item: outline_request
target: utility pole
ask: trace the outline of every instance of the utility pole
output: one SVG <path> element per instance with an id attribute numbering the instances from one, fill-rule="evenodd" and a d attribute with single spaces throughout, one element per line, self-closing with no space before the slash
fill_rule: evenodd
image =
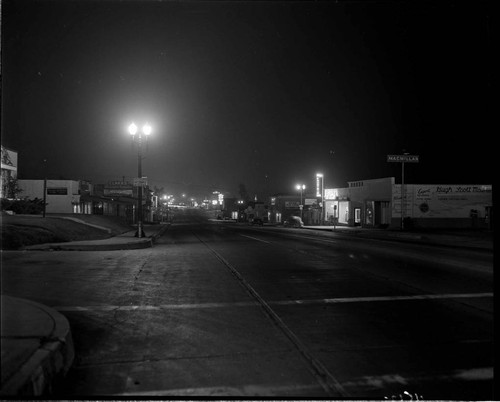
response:
<path id="1" fill-rule="evenodd" d="M 404 230 L 404 215 L 406 212 L 406 205 L 405 201 L 406 199 L 406 195 L 404 179 L 404 166 L 405 162 L 415 163 L 419 163 L 419 155 L 411 155 L 408 153 L 404 152 L 403 155 L 387 155 L 387 162 L 396 162 L 402 164 L 402 168 L 401 191 L 401 230 Z"/>

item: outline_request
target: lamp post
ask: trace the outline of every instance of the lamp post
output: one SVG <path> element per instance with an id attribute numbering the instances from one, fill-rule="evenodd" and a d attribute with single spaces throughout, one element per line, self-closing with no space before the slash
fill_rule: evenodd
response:
<path id="1" fill-rule="evenodd" d="M 43 159 L 44 167 L 44 175 L 43 194 L 43 218 L 47 217 L 46 216 L 46 209 L 47 201 L 46 203 L 47 189 L 47 159 Z"/>
<path id="2" fill-rule="evenodd" d="M 303 184 L 299 184 L 297 185 L 296 186 L 297 190 L 300 190 L 300 196 L 301 194 L 300 203 L 300 209 L 301 219 L 302 221 L 303 213 L 303 200 L 302 202 L 303 194 L 303 190 L 307 187 Z"/>
<path id="3" fill-rule="evenodd" d="M 147 138 L 151 133 L 152 129 L 150 125 L 146 123 L 142 128 L 142 132 L 138 131 L 138 128 L 133 122 L 128 128 L 129 133 L 131 134 L 134 140 L 137 138 L 138 150 L 138 189 L 137 218 L 138 222 L 137 231 L 135 236 L 140 238 L 145 237 L 143 229 L 143 221 L 142 198 L 143 189 L 142 176 L 142 145 L 143 133 Z"/>

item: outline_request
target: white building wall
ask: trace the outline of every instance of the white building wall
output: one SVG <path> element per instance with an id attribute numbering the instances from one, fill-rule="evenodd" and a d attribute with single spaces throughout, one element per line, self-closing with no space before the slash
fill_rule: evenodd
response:
<path id="1" fill-rule="evenodd" d="M 492 206 L 492 185 L 461 185 L 439 184 L 437 185 L 415 184 L 404 185 L 405 197 L 405 202 L 403 206 L 404 217 L 421 219 L 434 218 L 470 218 L 471 209 L 478 212 L 478 218 L 483 218 L 485 213 L 485 207 Z M 401 218 L 401 185 L 393 185 L 392 218 Z"/>
<path id="2" fill-rule="evenodd" d="M 75 212 L 75 205 L 80 204 L 79 186 L 79 182 L 72 180 L 47 180 L 46 213 L 71 213 Z M 18 182 L 19 188 L 23 190 L 19 196 L 22 198 L 35 199 L 33 198 L 43 199 L 44 180 L 19 180 Z"/>

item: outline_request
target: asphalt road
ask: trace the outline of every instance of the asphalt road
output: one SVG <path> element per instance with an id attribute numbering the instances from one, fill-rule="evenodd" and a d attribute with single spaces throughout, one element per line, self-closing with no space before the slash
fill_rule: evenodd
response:
<path id="1" fill-rule="evenodd" d="M 300 229 L 281 229 L 210 222 L 197 215 L 180 216 L 153 248 L 127 251 L 71 252 L 3 252 L 2 293 L 35 301 L 55 308 L 67 317 L 72 328 L 76 360 L 58 396 L 214 396 L 397 399 L 403 398 L 436 399 L 470 400 L 493 399 L 493 258 L 492 253 L 341 237 L 322 238 Z"/>

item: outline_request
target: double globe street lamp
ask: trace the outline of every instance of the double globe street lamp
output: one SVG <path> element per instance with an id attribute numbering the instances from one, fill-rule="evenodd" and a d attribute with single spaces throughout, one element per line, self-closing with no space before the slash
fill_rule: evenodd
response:
<path id="1" fill-rule="evenodd" d="M 147 123 L 143 126 L 142 131 L 138 131 L 138 127 L 133 123 L 129 125 L 128 130 L 134 141 L 137 141 L 138 149 L 138 179 L 135 184 L 138 188 L 137 216 L 138 225 L 137 226 L 137 231 L 134 236 L 141 238 L 146 236 L 143 230 L 143 215 L 142 202 L 143 188 L 144 184 L 142 176 L 142 147 L 143 133 L 146 138 L 151 134 L 152 130 L 151 126 Z"/>

